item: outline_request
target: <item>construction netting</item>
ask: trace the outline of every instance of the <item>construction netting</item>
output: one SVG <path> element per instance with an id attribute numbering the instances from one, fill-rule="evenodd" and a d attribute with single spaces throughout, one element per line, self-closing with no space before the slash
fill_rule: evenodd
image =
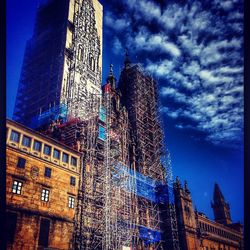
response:
<path id="1" fill-rule="evenodd" d="M 104 126 L 100 125 L 99 124 L 98 138 L 102 140 L 106 140 L 106 128 Z"/>
<path id="2" fill-rule="evenodd" d="M 114 183 L 118 183 L 118 180 L 123 179 L 122 183 L 120 183 L 126 191 L 132 192 L 136 194 L 138 196 L 146 198 L 146 199 L 156 203 L 167 203 L 168 201 L 168 186 L 162 182 L 160 181 L 155 180 L 142 174 L 137 171 L 130 169 L 126 166 L 123 164 L 119 162 L 116 163 L 116 164 L 112 166 L 112 179 Z M 126 177 L 128 178 L 124 178 L 124 176 Z"/>
<path id="3" fill-rule="evenodd" d="M 34 129 L 38 128 L 44 125 L 49 124 L 53 121 L 60 120 L 60 123 L 62 123 L 66 122 L 67 118 L 67 106 L 64 104 L 59 104 L 61 105 L 57 105 L 45 111 L 40 113 L 40 114 L 33 117 L 31 121 L 30 127 Z"/>
<path id="4" fill-rule="evenodd" d="M 101 121 L 106 122 L 106 108 L 103 106 L 101 106 L 99 110 L 99 117 Z"/>
<path id="5" fill-rule="evenodd" d="M 160 241 L 161 241 L 161 232 L 150 229 L 146 227 L 140 226 L 139 227 L 140 237 L 144 242 L 144 243 L 148 244 L 152 243 L 156 243 Z"/>

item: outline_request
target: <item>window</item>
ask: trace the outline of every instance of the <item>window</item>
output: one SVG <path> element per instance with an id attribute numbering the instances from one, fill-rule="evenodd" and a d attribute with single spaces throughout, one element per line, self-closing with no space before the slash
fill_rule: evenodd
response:
<path id="1" fill-rule="evenodd" d="M 45 169 L 44 176 L 50 178 L 51 176 L 51 170 L 52 172 L 51 168 L 47 167 L 45 167 Z"/>
<path id="2" fill-rule="evenodd" d="M 37 141 L 36 139 L 34 142 L 33 149 L 40 152 L 41 150 L 41 142 Z"/>
<path id="3" fill-rule="evenodd" d="M 53 153 L 53 157 L 57 159 L 60 159 L 60 151 L 56 149 L 54 149 Z"/>
<path id="4" fill-rule="evenodd" d="M 13 182 L 12 189 L 12 193 L 19 194 L 21 194 L 21 192 L 23 184 L 22 182 L 15 180 Z"/>
<path id="5" fill-rule="evenodd" d="M 69 155 L 65 153 L 63 153 L 62 160 L 63 162 L 68 163 L 69 159 Z"/>
<path id="6" fill-rule="evenodd" d="M 42 189 L 41 198 L 42 201 L 48 202 L 49 200 L 49 194 L 51 192 L 47 189 Z"/>
<path id="7" fill-rule="evenodd" d="M 79 47 L 78 50 L 78 60 L 82 61 L 83 59 L 83 54 L 84 52 L 82 47 Z"/>
<path id="8" fill-rule="evenodd" d="M 71 176 L 70 179 L 70 185 L 75 186 L 75 177 Z"/>
<path id="9" fill-rule="evenodd" d="M 22 141 L 22 145 L 28 147 L 30 147 L 31 143 L 31 138 L 27 136 L 23 135 Z"/>
<path id="10" fill-rule="evenodd" d="M 72 156 L 71 159 L 71 165 L 76 166 L 77 166 L 77 159 L 76 158 Z"/>
<path id="11" fill-rule="evenodd" d="M 17 214 L 12 212 L 7 212 L 6 215 L 6 221 L 9 223 L 6 223 L 7 241 L 9 243 L 13 243 L 14 241 L 16 228 L 17 218 Z"/>
<path id="12" fill-rule="evenodd" d="M 43 153 L 46 155 L 51 155 L 51 147 L 45 144 L 44 147 Z"/>
<path id="13" fill-rule="evenodd" d="M 24 158 L 18 157 L 17 167 L 20 168 L 25 168 L 25 166 L 26 160 Z"/>
<path id="14" fill-rule="evenodd" d="M 75 198 L 70 196 L 69 195 L 68 206 L 70 208 L 74 208 L 74 206 Z"/>
<path id="15" fill-rule="evenodd" d="M 39 240 L 38 242 L 39 246 L 48 247 L 49 236 L 50 226 L 50 220 L 42 218 L 40 224 Z"/>
<path id="16" fill-rule="evenodd" d="M 10 140 L 11 140 L 15 142 L 19 143 L 20 137 L 20 133 L 17 132 L 13 130 L 11 131 Z"/>

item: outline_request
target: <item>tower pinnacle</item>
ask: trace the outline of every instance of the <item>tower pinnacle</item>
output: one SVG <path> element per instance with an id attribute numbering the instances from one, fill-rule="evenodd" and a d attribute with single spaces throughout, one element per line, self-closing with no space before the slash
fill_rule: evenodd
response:
<path id="1" fill-rule="evenodd" d="M 128 50 L 126 47 L 125 54 L 125 59 L 124 64 L 126 69 L 130 67 L 130 64 L 131 62 L 128 55 Z"/>
<path id="2" fill-rule="evenodd" d="M 230 207 L 228 203 L 226 202 L 224 197 L 222 193 L 218 184 L 216 182 L 214 186 L 213 203 L 211 204 L 214 212 L 215 221 L 219 223 L 227 225 L 232 223 L 231 218 L 230 211 Z"/>
<path id="3" fill-rule="evenodd" d="M 114 89 L 116 89 L 116 79 L 113 73 L 113 64 L 110 64 L 110 71 L 108 76 L 106 80 L 111 84 L 111 88 Z"/>

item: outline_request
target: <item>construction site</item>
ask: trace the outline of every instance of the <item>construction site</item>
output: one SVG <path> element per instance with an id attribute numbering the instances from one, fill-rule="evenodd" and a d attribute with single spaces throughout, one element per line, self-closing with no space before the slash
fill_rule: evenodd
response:
<path id="1" fill-rule="evenodd" d="M 67 107 L 61 106 L 43 113 L 34 119 L 36 129 L 82 152 L 81 177 L 79 185 L 80 189 L 78 196 L 77 214 L 75 220 L 74 244 L 76 249 L 179 249 L 176 217 L 172 189 L 172 176 L 170 159 L 164 144 L 163 134 L 158 113 L 158 107 L 156 83 L 152 77 L 146 75 L 140 66 L 130 64 L 128 57 L 126 57 L 124 68 L 121 75 L 118 88 L 111 66 L 107 82 L 102 89 L 102 96 L 87 99 L 88 110 L 85 116 L 89 119 L 81 119 L 81 117 L 73 117 L 67 113 Z"/>
<path id="2" fill-rule="evenodd" d="M 28 126 L 73 148 L 82 153 L 79 192 L 77 198 L 76 214 L 74 222 L 73 249 L 100 249 L 107 250 L 148 249 L 152 250 L 161 249 L 179 250 L 177 225 L 173 194 L 173 183 L 170 156 L 167 150 L 159 114 L 159 105 L 157 85 L 156 81 L 144 71 L 141 66 L 130 62 L 127 52 L 122 71 L 118 83 L 113 73 L 112 65 L 106 82 L 101 87 L 101 37 L 96 25 L 102 27 L 96 17 L 97 1 L 87 0 L 69 0 L 58 16 L 58 23 L 63 20 L 61 28 L 66 28 L 66 38 L 64 50 L 64 60 L 60 59 L 59 53 L 54 58 L 58 83 L 54 82 L 55 96 L 49 89 L 49 83 L 47 91 L 43 86 L 45 76 L 41 65 L 45 65 L 42 60 L 33 66 L 33 70 L 29 71 L 29 66 L 32 62 L 32 58 L 40 58 L 34 53 L 41 54 L 42 43 L 50 31 L 46 31 L 43 36 L 36 38 L 41 42 L 40 49 L 33 49 L 34 55 L 25 54 L 28 58 L 23 70 L 16 105 L 16 120 L 22 123 L 29 121 Z M 44 29 L 47 24 L 42 24 L 44 18 L 50 15 L 56 1 L 49 1 L 47 5 L 41 6 L 37 29 Z M 37 103 L 29 112 L 29 116 L 20 116 L 25 113 L 26 102 Z M 37 72 L 44 78 L 34 86 L 33 81 Z M 40 60 L 50 52 L 45 47 Z M 39 92 L 31 91 L 39 84 Z M 68 19 L 64 19 L 68 10 Z M 42 97 L 46 96 L 46 102 Z M 58 70 L 64 68 L 62 72 Z"/>

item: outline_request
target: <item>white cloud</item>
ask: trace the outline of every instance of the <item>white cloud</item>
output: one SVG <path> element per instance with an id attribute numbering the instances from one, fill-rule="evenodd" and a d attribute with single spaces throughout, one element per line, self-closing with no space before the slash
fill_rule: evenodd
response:
<path id="1" fill-rule="evenodd" d="M 130 21 L 128 17 L 124 18 L 117 18 L 113 17 L 111 13 L 109 12 L 107 12 L 104 18 L 106 26 L 112 29 L 117 31 L 121 31 L 125 29 L 130 26 Z"/>
<path id="2" fill-rule="evenodd" d="M 186 95 L 182 93 L 177 91 L 176 89 L 169 87 L 164 87 L 160 90 L 160 94 L 165 97 L 167 98 L 170 97 L 174 98 L 177 102 L 186 102 L 187 100 L 187 99 Z"/>
<path id="3" fill-rule="evenodd" d="M 112 50 L 114 54 L 119 55 L 123 50 L 123 49 L 122 45 L 120 41 L 116 36 L 113 41 L 113 43 Z"/>
<path id="4" fill-rule="evenodd" d="M 230 74 L 241 73 L 243 72 L 243 67 L 235 67 L 223 66 L 225 67 L 218 68 L 218 72 L 226 74 Z"/>
<path id="5" fill-rule="evenodd" d="M 220 3 L 223 9 L 227 11 L 231 10 L 233 8 L 233 4 L 232 1 L 221 1 L 221 3 Z"/>
<path id="6" fill-rule="evenodd" d="M 166 7 L 161 9 L 159 4 L 152 0 L 122 0 L 129 10 L 132 16 L 127 17 L 127 13 L 117 13 L 116 18 L 111 14 L 104 19 L 108 26 L 118 34 L 113 47 L 114 53 L 119 54 L 121 50 L 121 44 L 125 44 L 130 49 L 133 56 L 137 55 L 144 60 L 145 69 L 155 77 L 160 77 L 160 92 L 163 103 L 174 103 L 160 109 L 163 113 L 176 120 L 176 127 L 182 129 L 192 128 L 205 133 L 207 140 L 216 144 L 221 144 L 233 141 L 239 141 L 243 130 L 243 64 L 242 53 L 243 41 L 242 37 L 243 29 L 243 14 L 238 0 L 213 0 L 207 4 L 212 8 L 204 7 L 204 2 L 195 0 L 179 3 L 166 2 Z M 152 31 L 152 21 L 159 26 Z M 117 20 L 117 28 L 111 27 Z M 219 12 L 224 15 L 214 15 Z"/>
<path id="7" fill-rule="evenodd" d="M 151 20 L 153 18 L 157 18 L 161 15 L 161 11 L 160 7 L 153 2 L 143 0 L 145 1 L 138 1 L 138 10 L 141 10 L 145 18 Z"/>
<path id="8" fill-rule="evenodd" d="M 171 5 L 169 5 L 165 11 L 164 11 L 162 15 L 159 19 L 159 21 L 166 29 L 171 30 L 175 28 L 175 27 L 180 25 L 183 21 L 185 17 L 185 13 L 183 13 L 183 11 L 179 5 L 175 4 Z"/>
<path id="9" fill-rule="evenodd" d="M 141 50 L 152 51 L 157 50 L 157 49 L 164 53 L 170 54 L 174 57 L 179 57 L 181 54 L 181 52 L 177 45 L 171 42 L 169 42 L 166 36 L 161 34 L 149 34 L 147 30 L 143 29 L 139 32 L 134 39 L 134 43 L 137 50 Z"/>
<path id="10" fill-rule="evenodd" d="M 210 83 L 228 83 L 233 81 L 234 79 L 233 77 L 221 76 L 214 76 L 213 72 L 206 70 L 201 70 L 199 73 L 199 75 L 201 79 Z"/>
<path id="11" fill-rule="evenodd" d="M 163 77 L 170 73 L 173 69 L 174 65 L 174 62 L 169 60 L 165 60 L 157 63 L 153 63 L 150 61 L 149 60 L 146 66 L 145 65 L 146 70 L 153 74 L 154 74 L 159 77 Z"/>

